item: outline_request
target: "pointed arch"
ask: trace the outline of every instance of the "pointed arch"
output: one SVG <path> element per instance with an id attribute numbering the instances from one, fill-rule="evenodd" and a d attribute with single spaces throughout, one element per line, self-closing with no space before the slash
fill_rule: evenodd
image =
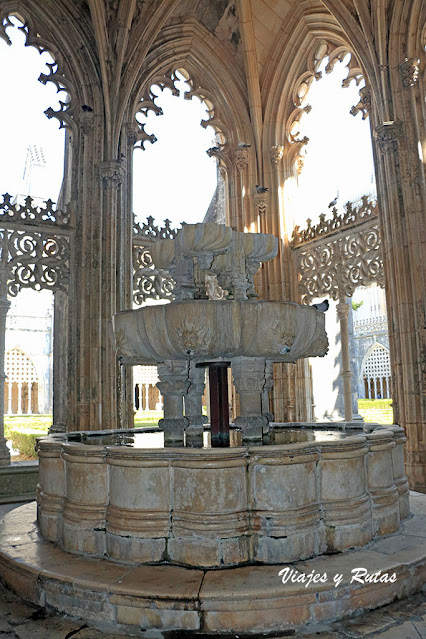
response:
<path id="1" fill-rule="evenodd" d="M 173 81 L 173 71 L 183 69 L 187 72 L 192 88 L 185 96 L 186 100 L 196 96 L 206 103 L 211 115 L 204 125 L 209 125 L 221 131 L 226 131 L 228 138 L 224 157 L 225 163 L 230 161 L 232 157 L 230 150 L 242 140 L 252 143 L 252 132 L 242 77 L 234 75 L 230 70 L 234 65 L 222 49 L 216 38 L 195 19 L 185 21 L 183 32 L 181 26 L 170 26 L 162 30 L 161 39 L 152 48 L 140 70 L 132 92 L 129 104 L 128 122 L 132 122 L 140 101 L 149 93 L 149 88 L 163 77 Z"/>
<path id="2" fill-rule="evenodd" d="M 342 86 L 348 86 L 353 80 L 358 85 L 366 74 L 346 36 L 337 21 L 321 3 L 317 7 L 301 3 L 292 17 L 291 23 L 286 31 L 292 34 L 289 38 L 282 35 L 275 45 L 276 51 L 271 57 L 271 62 L 265 72 L 262 91 L 269 96 L 265 106 L 265 119 L 264 154 L 269 153 L 269 149 L 275 145 L 282 145 L 287 171 L 297 173 L 297 161 L 304 146 L 310 141 L 301 136 L 298 126 L 303 113 L 310 111 L 310 105 L 304 102 L 312 81 L 320 79 L 319 66 L 324 58 L 330 58 L 325 73 L 330 73 L 337 61 L 342 61 L 347 54 L 351 56 L 346 65 L 348 72 Z M 358 110 L 363 110 L 362 106 L 358 105 L 353 110 L 354 115 Z M 278 65 L 272 63 L 278 59 Z"/>
<path id="3" fill-rule="evenodd" d="M 61 128 L 66 128 L 75 133 L 86 118 L 86 111 L 82 110 L 82 105 L 90 105 L 90 109 L 102 112 L 102 101 L 100 92 L 95 90 L 99 85 L 99 76 L 97 71 L 96 54 L 91 45 L 92 37 L 87 21 L 80 20 L 75 6 L 70 3 L 66 6 L 53 0 L 41 3 L 34 3 L 27 0 L 11 0 L 2 5 L 0 12 L 0 37 L 10 44 L 6 31 L 11 24 L 8 16 L 15 16 L 25 24 L 21 29 L 26 35 L 26 46 L 34 46 L 41 53 L 48 51 L 56 62 L 48 65 L 50 69 L 48 74 L 41 74 L 39 79 L 44 85 L 48 82 L 54 83 L 58 91 L 65 90 L 70 99 L 62 102 L 59 110 L 55 111 L 51 108 L 46 111 L 47 117 L 58 119 Z M 79 10 L 83 11 L 84 4 Z"/>
<path id="4" fill-rule="evenodd" d="M 249 146 L 246 150 L 248 171 L 255 176 L 255 165 L 254 146 L 253 131 L 251 126 L 242 69 L 241 74 L 232 72 L 238 69 L 215 37 L 193 17 L 181 25 L 166 26 L 161 32 L 161 36 L 150 51 L 140 70 L 129 101 L 125 120 L 132 145 L 138 140 L 155 142 L 155 133 L 148 137 L 134 117 L 138 111 L 146 112 L 151 110 L 161 116 L 161 111 L 155 103 L 155 98 L 150 90 L 151 86 L 156 85 L 174 90 L 175 71 L 179 70 L 184 71 L 191 88 L 185 95 L 186 100 L 196 96 L 207 105 L 208 117 L 201 125 L 212 126 L 220 136 L 218 145 L 209 150 L 209 154 L 216 157 L 230 196 L 229 222 L 234 225 L 241 216 L 238 212 L 242 205 L 237 202 L 239 195 L 232 197 L 233 186 L 238 180 L 237 158 L 240 151 L 239 143 L 244 142 Z"/>

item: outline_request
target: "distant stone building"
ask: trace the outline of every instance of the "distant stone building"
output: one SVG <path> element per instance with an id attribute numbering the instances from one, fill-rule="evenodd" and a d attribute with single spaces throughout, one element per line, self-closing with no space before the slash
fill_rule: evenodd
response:
<path id="1" fill-rule="evenodd" d="M 392 393 L 391 384 L 391 374 L 389 352 L 389 344 L 388 327 L 385 295 L 385 291 L 377 287 L 359 287 L 353 297 L 354 306 L 361 304 L 353 313 L 353 350 L 355 357 L 355 363 L 358 393 L 358 397 L 370 399 L 390 398 Z"/>
<path id="2" fill-rule="evenodd" d="M 23 414 L 40 413 L 47 414 L 52 412 L 53 394 L 52 379 L 53 369 L 53 298 L 51 294 L 25 290 L 20 293 L 18 297 L 13 299 L 11 307 L 8 313 L 6 326 L 5 369 L 7 377 L 5 381 L 5 414 Z"/>

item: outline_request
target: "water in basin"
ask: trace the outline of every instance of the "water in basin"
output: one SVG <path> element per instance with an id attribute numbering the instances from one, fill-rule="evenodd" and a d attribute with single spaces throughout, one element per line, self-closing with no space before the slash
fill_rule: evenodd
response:
<path id="1" fill-rule="evenodd" d="M 93 434 L 88 432 L 71 433 L 67 436 L 69 441 L 75 441 L 90 445 L 105 446 L 124 446 L 133 448 L 154 449 L 160 449 L 165 447 L 163 430 L 149 428 L 122 431 L 110 431 Z M 362 434 L 362 431 L 353 429 L 339 430 L 328 428 L 315 428 L 302 427 L 298 428 L 274 428 L 259 442 L 252 445 L 279 444 L 283 445 L 295 443 L 335 441 L 343 439 L 349 436 Z M 210 431 L 204 431 L 202 438 L 184 442 L 185 447 L 211 448 Z M 243 445 L 241 431 L 240 429 L 230 428 L 230 447 L 238 447 Z"/>

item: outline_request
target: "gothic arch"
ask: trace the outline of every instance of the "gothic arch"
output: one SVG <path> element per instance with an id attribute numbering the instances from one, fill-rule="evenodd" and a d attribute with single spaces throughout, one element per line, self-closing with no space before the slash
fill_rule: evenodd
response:
<path id="1" fill-rule="evenodd" d="M 161 115 L 150 91 L 152 85 L 167 86 L 174 90 L 175 70 L 184 70 L 191 88 L 185 96 L 188 100 L 195 96 L 206 103 L 209 113 L 203 126 L 212 126 L 222 137 L 217 146 L 209 150 L 210 155 L 216 157 L 229 194 L 228 222 L 232 225 L 238 225 L 241 217 L 241 206 L 240 195 L 233 186 L 239 178 L 240 142 L 248 144 L 254 150 L 244 149 L 246 166 L 249 173 L 254 176 L 256 168 L 253 133 L 242 81 L 230 72 L 232 65 L 227 55 L 217 43 L 216 39 L 196 19 L 189 19 L 184 25 L 170 26 L 163 29 L 158 44 L 154 45 L 141 68 L 129 102 L 126 117 L 128 136 L 128 152 L 138 140 L 155 142 L 155 134 L 149 138 L 134 118 L 138 111 L 151 110 Z"/>
<path id="2" fill-rule="evenodd" d="M 325 57 L 330 58 L 325 72 L 330 73 L 338 61 L 342 61 L 348 53 L 351 57 L 347 64 L 348 72 L 342 86 L 348 86 L 354 80 L 358 86 L 364 76 L 364 72 L 348 40 L 335 19 L 322 7 L 314 10 L 302 4 L 289 28 L 293 35 L 287 40 L 283 37 L 276 43 L 276 54 L 271 56 L 271 60 L 278 59 L 279 63 L 275 67 L 271 64 L 267 70 L 264 82 L 265 86 L 274 87 L 274 91 L 269 91 L 269 98 L 265 108 L 265 122 L 264 153 L 267 154 L 273 145 L 282 145 L 287 174 L 296 174 L 297 170 L 296 164 L 303 148 L 310 141 L 305 137 L 301 137 L 298 127 L 303 113 L 310 111 L 310 105 L 303 102 L 311 83 L 321 77 L 318 68 Z M 357 104 L 358 110 L 363 109 Z"/>
<path id="3" fill-rule="evenodd" d="M 141 68 L 129 102 L 128 122 L 133 123 L 134 114 L 140 109 L 140 101 L 149 98 L 149 88 L 163 78 L 166 86 L 173 84 L 173 72 L 179 69 L 185 70 L 189 77 L 189 81 L 193 88 L 185 96 L 188 100 L 195 96 L 206 103 L 210 113 L 209 118 L 202 126 L 211 126 L 224 135 L 226 142 L 217 154 L 220 163 L 230 170 L 233 162 L 233 154 L 240 140 L 252 144 L 253 140 L 247 103 L 244 97 L 244 87 L 229 71 L 231 65 L 226 55 L 219 46 L 215 46 L 214 37 L 198 21 L 192 19 L 185 22 L 183 35 L 181 26 L 166 27 L 161 33 L 161 41 L 150 52 Z M 142 107 L 156 109 L 149 105 Z"/>
<path id="4" fill-rule="evenodd" d="M 99 83 L 96 70 L 95 55 L 91 48 L 89 38 L 79 30 L 78 23 L 69 12 L 64 11 L 64 6 L 59 7 L 56 2 L 32 3 L 26 0 L 11 0 L 2 7 L 0 14 L 0 36 L 10 45 L 6 30 L 10 23 L 7 16 L 15 16 L 25 24 L 21 29 L 26 35 L 26 45 L 36 47 L 40 53 L 46 51 L 51 54 L 55 62 L 49 66 L 51 71 L 47 74 L 41 74 L 39 79 L 42 83 L 53 82 L 58 91 L 64 90 L 69 95 L 69 100 L 62 102 L 59 110 L 55 111 L 51 108 L 46 111 L 46 116 L 58 119 L 61 128 L 66 128 L 75 133 L 86 117 L 85 111 L 79 105 L 90 105 L 94 109 L 102 109 L 102 104 L 93 88 Z"/>

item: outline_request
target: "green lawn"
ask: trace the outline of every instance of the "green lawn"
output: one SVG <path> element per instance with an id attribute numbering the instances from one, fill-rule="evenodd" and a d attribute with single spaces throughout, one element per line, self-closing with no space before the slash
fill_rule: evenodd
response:
<path id="1" fill-rule="evenodd" d="M 134 420 L 134 427 L 154 426 L 158 426 L 159 419 L 163 418 L 163 411 L 148 411 L 144 412 L 139 410 L 135 415 Z"/>
<path id="2" fill-rule="evenodd" d="M 35 430 L 40 431 L 40 434 L 47 434 L 49 428 L 52 424 L 52 414 L 35 414 L 33 415 L 5 415 L 4 419 L 5 429 L 5 435 L 7 439 L 11 430 Z"/>
<path id="3" fill-rule="evenodd" d="M 391 406 L 393 400 L 387 399 L 371 400 L 363 399 L 358 401 L 358 407 L 359 413 L 364 418 L 365 422 L 376 422 L 382 424 L 393 424 L 393 414 Z"/>
<path id="4" fill-rule="evenodd" d="M 36 457 L 34 450 L 34 445 L 36 437 L 46 435 L 52 423 L 52 415 L 47 414 L 45 415 L 17 415 L 5 416 L 4 420 L 5 424 L 5 433 L 6 439 L 12 439 L 13 445 L 15 449 L 19 449 L 26 457 Z M 382 399 L 380 400 L 358 400 L 358 411 L 363 417 L 366 422 L 374 422 L 384 424 L 393 424 L 393 417 L 391 405 L 392 399 Z M 135 414 L 134 427 L 157 426 L 159 421 L 163 416 L 163 411 L 140 411 Z"/>

